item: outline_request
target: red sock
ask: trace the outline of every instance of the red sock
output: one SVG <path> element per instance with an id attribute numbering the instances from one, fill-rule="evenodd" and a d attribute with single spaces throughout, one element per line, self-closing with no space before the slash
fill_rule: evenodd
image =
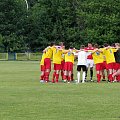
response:
<path id="1" fill-rule="evenodd" d="M 54 80 L 56 75 L 56 71 L 55 73 L 54 71 L 53 76 L 52 82 L 56 82 Z"/>
<path id="2" fill-rule="evenodd" d="M 65 74 L 63 77 L 64 80 L 67 80 L 67 76 Z"/>
<path id="3" fill-rule="evenodd" d="M 58 82 L 59 76 L 59 74 L 56 74 L 56 82 Z"/>
<path id="4" fill-rule="evenodd" d="M 39 79 L 44 80 L 44 74 L 39 77 L 41 78 Z"/>
<path id="5" fill-rule="evenodd" d="M 109 74 L 108 77 L 111 83 L 113 80 L 112 74 Z"/>
<path id="6" fill-rule="evenodd" d="M 49 72 L 45 72 L 45 79 L 48 83 L 49 79 Z"/>
<path id="7" fill-rule="evenodd" d="M 99 74 L 97 74 L 97 82 L 99 83 L 101 79 L 101 75 Z"/>
<path id="8" fill-rule="evenodd" d="M 120 81 L 120 75 L 118 75 L 117 77 L 116 75 L 116 79 L 119 83 Z"/>
<path id="9" fill-rule="evenodd" d="M 68 76 L 68 79 L 66 80 L 70 81 L 71 80 L 71 76 Z"/>

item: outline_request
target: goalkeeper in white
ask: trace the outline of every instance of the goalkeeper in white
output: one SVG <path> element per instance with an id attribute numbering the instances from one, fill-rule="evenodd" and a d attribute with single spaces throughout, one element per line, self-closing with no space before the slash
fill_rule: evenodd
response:
<path id="1" fill-rule="evenodd" d="M 84 50 L 85 46 L 83 45 L 81 45 L 80 50 L 78 50 L 76 54 L 78 58 L 77 69 L 78 73 L 77 71 L 77 83 L 80 83 L 80 80 L 81 68 L 83 72 L 82 73 L 82 83 L 86 82 L 85 81 L 85 77 L 87 66 L 87 51 Z"/>

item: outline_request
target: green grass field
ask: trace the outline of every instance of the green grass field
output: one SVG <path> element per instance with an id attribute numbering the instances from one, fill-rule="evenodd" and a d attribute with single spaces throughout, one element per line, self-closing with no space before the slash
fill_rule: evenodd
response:
<path id="1" fill-rule="evenodd" d="M 74 83 L 66 84 L 68 83 L 57 83 L 59 84 L 45 83 L 46 84 L 39 83 L 39 74 L 40 76 L 39 67 L 39 62 L 37 61 L 0 61 L 0 120 L 120 120 L 120 84 L 118 83 L 111 83 L 103 82 L 99 84 L 95 83 L 76 84 Z"/>

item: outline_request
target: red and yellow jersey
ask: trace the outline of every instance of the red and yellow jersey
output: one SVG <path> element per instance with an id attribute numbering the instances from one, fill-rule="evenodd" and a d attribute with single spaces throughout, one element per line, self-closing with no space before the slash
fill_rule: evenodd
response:
<path id="1" fill-rule="evenodd" d="M 65 62 L 72 62 L 74 65 L 74 56 L 73 52 L 70 52 L 70 51 L 66 53 L 65 56 Z"/>
<path id="2" fill-rule="evenodd" d="M 104 52 L 103 54 L 102 52 L 104 61 L 106 61 L 106 58 Z M 104 51 L 106 49 L 104 48 L 100 48 L 101 51 Z"/>
<path id="3" fill-rule="evenodd" d="M 103 50 L 103 54 L 105 55 L 107 64 L 115 62 L 114 52 L 118 51 L 117 50 L 117 49 L 112 48 L 108 48 Z"/>
<path id="4" fill-rule="evenodd" d="M 67 50 L 63 49 L 62 52 L 63 52 L 61 57 L 62 61 L 65 61 L 65 54 L 69 52 L 69 50 Z"/>
<path id="5" fill-rule="evenodd" d="M 102 63 L 104 62 L 103 53 L 100 52 L 100 51 L 96 51 L 92 53 L 92 56 L 95 64 Z"/>
<path id="6" fill-rule="evenodd" d="M 66 54 L 62 53 L 61 60 L 64 61 L 65 59 L 65 55 Z"/>
<path id="7" fill-rule="evenodd" d="M 64 50 L 58 49 L 55 47 L 52 48 L 53 52 L 53 63 L 60 64 L 61 64 L 63 51 Z"/>
<path id="8" fill-rule="evenodd" d="M 51 60 L 53 52 L 52 49 L 52 47 L 48 47 L 49 48 L 46 48 L 45 52 L 46 54 L 45 58 L 50 58 Z"/>
<path id="9" fill-rule="evenodd" d="M 63 52 L 61 57 L 62 61 L 65 61 L 65 54 L 70 50 L 67 50 L 63 49 L 62 52 Z"/>
<path id="10" fill-rule="evenodd" d="M 44 65 L 44 60 L 46 57 L 46 53 L 43 53 L 42 56 L 40 63 L 40 65 Z"/>

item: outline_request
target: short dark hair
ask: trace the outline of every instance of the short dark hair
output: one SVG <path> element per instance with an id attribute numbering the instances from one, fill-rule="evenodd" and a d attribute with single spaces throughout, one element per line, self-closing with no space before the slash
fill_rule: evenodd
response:
<path id="1" fill-rule="evenodd" d="M 104 43 L 104 47 L 108 47 L 110 45 L 108 43 Z"/>
<path id="2" fill-rule="evenodd" d="M 114 47 L 115 47 L 115 43 L 112 43 L 111 46 Z"/>
<path id="3" fill-rule="evenodd" d="M 83 45 L 82 44 L 80 48 L 83 49 L 86 47 Z"/>
<path id="4" fill-rule="evenodd" d="M 96 48 L 99 48 L 98 44 L 94 44 L 95 49 Z"/>
<path id="5" fill-rule="evenodd" d="M 70 46 L 69 49 L 73 49 L 73 46 Z"/>
<path id="6" fill-rule="evenodd" d="M 55 42 L 51 42 L 50 44 L 51 48 L 54 44 L 55 46 Z"/>

